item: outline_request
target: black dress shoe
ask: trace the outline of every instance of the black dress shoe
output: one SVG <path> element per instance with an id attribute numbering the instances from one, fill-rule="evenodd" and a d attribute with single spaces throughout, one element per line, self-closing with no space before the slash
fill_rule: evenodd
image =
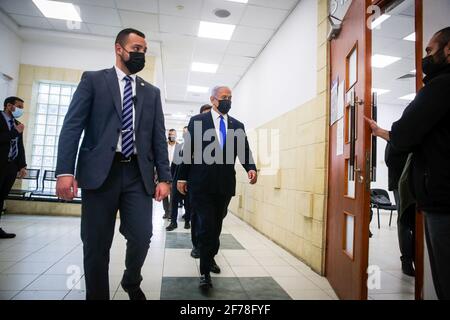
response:
<path id="1" fill-rule="evenodd" d="M 177 224 L 175 223 L 171 223 L 166 227 L 166 231 L 172 231 L 177 228 Z"/>
<path id="2" fill-rule="evenodd" d="M 212 265 L 211 266 L 211 270 L 210 268 L 211 272 L 212 272 L 216 274 L 219 274 L 221 271 L 220 267 L 216 264 L 215 260 L 213 259 Z"/>
<path id="3" fill-rule="evenodd" d="M 0 227 L 0 239 L 10 239 L 16 237 L 16 234 L 11 233 L 7 233 L 2 229 Z"/>
<path id="4" fill-rule="evenodd" d="M 137 288 L 139 289 L 125 291 L 128 293 L 130 300 L 147 300 L 145 295 L 141 289 L 142 288 Z"/>
<path id="5" fill-rule="evenodd" d="M 207 290 L 213 287 L 211 279 L 211 276 L 208 274 L 204 274 L 206 275 L 202 275 L 200 278 L 199 288 L 203 290 Z"/>
<path id="6" fill-rule="evenodd" d="M 163 217 L 163 219 L 169 219 L 170 217 L 170 215 L 168 214 L 164 214 Z"/>
<path id="7" fill-rule="evenodd" d="M 412 262 L 403 262 L 402 260 L 402 272 L 406 275 L 413 277 L 415 277 L 415 270 Z"/>
<path id="8" fill-rule="evenodd" d="M 191 257 L 195 258 L 196 259 L 200 258 L 200 253 L 198 248 L 194 247 L 191 251 Z"/>
<path id="9" fill-rule="evenodd" d="M 186 223 L 185 221 L 184 229 L 190 229 L 191 227 L 190 223 L 188 220 Z"/>

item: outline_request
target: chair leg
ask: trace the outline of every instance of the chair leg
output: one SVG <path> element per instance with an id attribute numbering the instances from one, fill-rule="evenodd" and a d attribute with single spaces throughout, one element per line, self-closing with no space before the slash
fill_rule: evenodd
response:
<path id="1" fill-rule="evenodd" d="M 378 229 L 380 229 L 380 217 L 379 208 L 377 208 L 377 215 L 378 225 Z"/>
<path id="2" fill-rule="evenodd" d="M 391 227 L 391 224 L 393 211 L 391 210 L 389 223 L 389 227 Z"/>

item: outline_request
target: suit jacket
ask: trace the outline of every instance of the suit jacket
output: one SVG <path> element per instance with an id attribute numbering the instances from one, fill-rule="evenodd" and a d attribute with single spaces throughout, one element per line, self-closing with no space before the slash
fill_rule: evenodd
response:
<path id="1" fill-rule="evenodd" d="M 184 143 L 182 144 L 177 143 L 175 146 L 174 154 L 172 163 L 171 164 L 171 171 L 172 179 L 175 180 L 175 176 L 177 169 L 179 165 L 182 161 L 182 151 Z"/>
<path id="2" fill-rule="evenodd" d="M 84 72 L 70 105 L 64 121 L 59 140 L 56 175 L 65 174 L 74 174 L 77 160 L 76 177 L 80 188 L 89 190 L 98 189 L 106 179 L 113 162 L 122 125 L 122 104 L 119 85 L 115 68 L 91 72 Z M 154 171 L 155 167 L 160 181 L 171 181 L 165 133 L 164 118 L 161 103 L 160 90 L 139 77 L 136 78 L 135 121 L 135 143 L 137 151 L 137 159 L 144 185 L 148 194 L 153 194 L 155 189 L 154 178 Z M 84 129 L 84 136 L 77 159 L 78 142 Z"/>
<path id="3" fill-rule="evenodd" d="M 10 149 L 11 144 L 11 140 L 18 137 L 18 156 L 14 161 L 19 169 L 25 168 L 27 166 L 23 141 L 23 134 L 18 133 L 13 127 L 10 131 L 6 121 L 4 117 L 0 113 L 0 167 L 3 167 L 8 161 L 8 157 Z M 17 126 L 19 123 L 16 119 L 15 122 Z"/>
<path id="4" fill-rule="evenodd" d="M 189 193 L 197 193 L 216 194 L 228 196 L 235 196 L 236 180 L 235 163 L 237 156 L 246 171 L 256 170 L 251 150 L 250 150 L 247 137 L 245 133 L 245 128 L 243 124 L 230 116 L 228 116 L 228 128 L 226 141 L 223 150 L 220 147 L 211 113 L 204 113 L 192 117 L 187 128 L 191 137 L 190 141 L 185 143 L 183 150 L 183 162 L 180 166 L 178 172 L 178 180 L 187 180 Z M 197 141 L 195 136 L 199 134 L 200 128 L 202 138 L 207 130 L 213 133 L 211 141 Z M 204 154 L 206 149 L 206 154 L 211 154 L 215 157 L 213 163 L 204 157 L 200 157 L 200 152 Z M 238 152 L 241 142 L 244 143 L 242 152 Z M 234 130 L 237 134 L 235 135 L 231 134 Z M 227 151 L 232 153 L 227 155 Z M 213 151 L 209 152 L 214 147 Z"/>

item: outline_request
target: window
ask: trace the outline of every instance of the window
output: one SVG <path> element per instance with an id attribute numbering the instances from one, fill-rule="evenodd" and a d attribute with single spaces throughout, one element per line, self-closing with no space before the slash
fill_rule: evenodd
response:
<path id="1" fill-rule="evenodd" d="M 56 166 L 57 153 L 59 136 L 65 116 L 68 110 L 69 105 L 77 85 L 52 83 L 48 82 L 39 82 L 38 87 L 38 93 L 36 106 L 35 125 L 32 140 L 31 163 L 30 168 L 41 169 L 41 176 L 42 178 L 45 170 L 55 170 Z M 54 190 L 55 184 L 46 183 L 45 190 Z M 42 187 L 42 179 L 39 186 Z"/>

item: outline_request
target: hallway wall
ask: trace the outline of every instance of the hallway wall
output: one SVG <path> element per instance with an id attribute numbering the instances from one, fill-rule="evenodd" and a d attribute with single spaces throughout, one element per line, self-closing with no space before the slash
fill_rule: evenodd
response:
<path id="1" fill-rule="evenodd" d="M 14 95 L 17 89 L 18 79 L 20 60 L 20 52 L 22 45 L 22 41 L 19 36 L 15 32 L 13 22 L 9 23 L 8 22 L 9 19 L 0 12 L 0 37 L 2 45 L 2 50 L 0 50 L 0 72 L 12 78 L 11 85 L 9 86 L 7 95 Z M 3 111 L 3 101 L 1 102 L 2 106 Z"/>
<path id="2" fill-rule="evenodd" d="M 249 185 L 247 177 L 241 167 L 237 166 L 238 176 L 237 193 L 230 205 L 230 210 L 235 214 L 303 261 L 318 273 L 323 274 L 324 268 L 327 184 L 328 142 L 328 64 L 327 19 L 327 0 L 315 1 L 317 8 L 317 25 L 313 30 L 316 35 L 317 49 L 306 48 L 317 53 L 317 63 L 315 70 L 316 75 L 308 81 L 314 81 L 315 92 L 311 99 L 297 104 L 295 108 L 249 131 L 250 144 L 254 150 L 258 146 L 257 163 L 258 169 L 261 169 L 258 183 L 254 186 Z M 273 142 L 278 140 L 280 145 L 272 144 L 272 153 L 279 156 L 279 166 L 272 172 L 263 166 L 264 151 L 261 147 L 264 139 L 256 139 L 264 130 L 268 130 Z M 256 87 L 253 91 L 247 92 L 248 95 L 269 95 L 270 88 Z M 291 92 L 302 90 L 297 84 L 286 80 L 284 91 Z M 302 65 L 311 62 L 302 60 Z M 290 60 L 283 60 L 289 66 Z M 279 108 L 275 103 L 273 109 Z M 286 51 L 290 48 L 279 48 Z"/>

